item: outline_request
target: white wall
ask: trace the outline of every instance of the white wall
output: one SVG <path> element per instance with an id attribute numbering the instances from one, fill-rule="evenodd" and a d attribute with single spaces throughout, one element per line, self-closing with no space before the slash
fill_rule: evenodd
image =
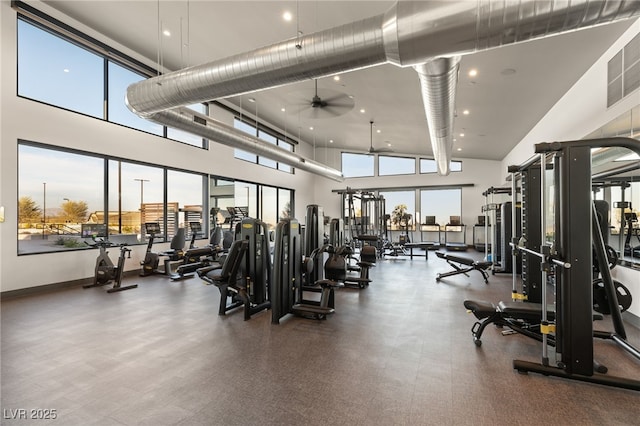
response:
<path id="1" fill-rule="evenodd" d="M 325 216 L 341 217 L 341 196 L 330 191 L 349 187 L 353 189 L 368 188 L 384 188 L 471 184 L 475 186 L 462 188 L 462 220 L 467 226 L 466 244 L 472 244 L 473 225 L 477 222 L 477 216 L 482 214 L 481 207 L 485 202 L 482 192 L 493 186 L 500 186 L 500 161 L 469 159 L 461 159 L 463 165 L 462 172 L 453 172 L 446 176 L 440 176 L 436 174 L 422 174 L 395 176 L 386 176 L 382 178 L 350 178 L 341 183 L 327 180 L 316 183 L 315 197 L 322 200 Z M 316 154 L 316 160 L 324 162 L 327 158 L 330 166 L 340 169 L 340 150 L 319 148 Z M 419 237 L 419 233 L 415 233 L 414 240 Z M 416 205 L 417 210 L 420 211 L 420 206 Z M 422 216 L 428 212 L 421 212 Z"/>
<path id="2" fill-rule="evenodd" d="M 636 91 L 608 109 L 606 105 L 606 92 L 607 64 L 610 59 L 634 37 L 640 32 L 640 18 L 607 51 L 575 84 L 556 104 L 545 116 L 504 159 L 500 168 L 503 172 L 503 179 L 506 174 L 507 166 L 522 163 L 534 155 L 533 144 L 544 142 L 576 140 L 581 139 L 610 121 L 640 104 L 640 89 Z M 613 276 L 628 287 L 634 298 L 630 311 L 640 318 L 640 271 L 618 266 L 612 272 Z"/>
<path id="3" fill-rule="evenodd" d="M 634 23 L 575 84 L 549 111 L 509 154 L 502 160 L 503 181 L 507 174 L 506 170 L 509 165 L 516 165 L 525 161 L 534 155 L 533 145 L 537 143 L 546 142 L 576 140 L 581 139 L 623 113 L 640 104 L 640 90 L 633 93 L 609 108 L 606 107 L 607 75 L 607 62 L 636 35 L 640 32 L 640 19 Z"/>
<path id="4" fill-rule="evenodd" d="M 6 291 L 92 277 L 96 251 L 90 250 L 34 255 L 17 256 L 17 141 L 20 139 L 103 154 L 204 173 L 213 174 L 292 189 L 296 195 L 296 217 L 304 218 L 305 206 L 314 202 L 314 194 L 307 190 L 323 178 L 299 170 L 293 175 L 234 159 L 232 148 L 212 143 L 209 151 L 172 141 L 97 119 L 70 112 L 16 96 L 17 85 L 16 14 L 8 1 L 0 1 L 1 66 L 0 85 L 0 205 L 5 207 L 6 221 L 0 224 L 0 291 Z M 38 3 L 37 7 L 100 40 L 144 61 L 132 52 L 83 26 Z M 136 270 L 144 256 L 145 246 L 134 246 L 131 259 L 127 259 L 126 270 Z M 233 118 L 229 112 L 213 107 L 211 115 L 231 125 Z"/>

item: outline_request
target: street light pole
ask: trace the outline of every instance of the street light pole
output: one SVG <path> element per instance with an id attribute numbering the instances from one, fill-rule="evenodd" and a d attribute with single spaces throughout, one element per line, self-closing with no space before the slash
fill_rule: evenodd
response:
<path id="1" fill-rule="evenodd" d="M 42 238 L 45 239 L 46 216 L 46 182 L 43 182 L 43 231 Z"/>
<path id="2" fill-rule="evenodd" d="M 65 217 L 65 222 L 69 222 L 69 220 L 68 209 L 64 209 Z M 63 201 L 67 201 L 65 202 L 70 203 L 70 199 L 66 198 L 63 198 Z"/>

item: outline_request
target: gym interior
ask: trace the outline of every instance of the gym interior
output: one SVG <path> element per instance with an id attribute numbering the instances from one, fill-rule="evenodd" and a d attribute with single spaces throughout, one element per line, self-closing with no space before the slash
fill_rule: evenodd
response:
<path id="1" fill-rule="evenodd" d="M 562 1 L 196 1 L 1 1 L 0 141 L 1 424 L 127 425 L 332 424 L 637 424 L 640 377 L 640 2 L 601 0 L 575 4 Z"/>

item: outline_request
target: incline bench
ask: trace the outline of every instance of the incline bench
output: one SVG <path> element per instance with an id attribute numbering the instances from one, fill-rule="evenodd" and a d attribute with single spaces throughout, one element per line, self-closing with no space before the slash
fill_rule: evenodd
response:
<path id="1" fill-rule="evenodd" d="M 501 301 L 497 306 L 490 302 L 483 301 L 465 300 L 464 305 L 469 312 L 474 314 L 478 321 L 473 325 L 472 330 L 473 340 L 477 347 L 481 345 L 481 339 L 484 329 L 490 324 L 494 324 L 499 327 L 506 326 L 515 331 L 537 340 L 542 340 L 539 328 L 542 316 L 542 305 L 538 303 L 520 302 L 505 302 Z M 548 320 L 553 321 L 555 317 L 554 306 L 549 306 L 548 315 Z"/>
<path id="2" fill-rule="evenodd" d="M 473 324 L 472 330 L 473 340 L 476 346 L 481 346 L 481 339 L 483 332 L 488 325 L 492 323 L 499 327 L 505 326 L 516 332 L 537 340 L 542 341 L 542 335 L 540 329 L 542 315 L 542 306 L 540 303 L 522 302 L 499 302 L 497 306 L 490 302 L 470 300 L 464 300 L 464 307 L 479 320 Z M 548 321 L 555 321 L 555 306 L 548 304 L 547 313 L 547 317 Z M 603 316 L 595 311 L 593 314 L 593 320 L 602 320 Z M 555 345 L 554 338 L 549 336 L 551 345 Z"/>
<path id="3" fill-rule="evenodd" d="M 486 284 L 488 284 L 488 279 L 489 275 L 486 271 L 493 263 L 489 261 L 476 261 L 470 258 L 452 255 L 437 251 L 436 253 L 437 257 L 441 258 L 446 260 L 448 264 L 454 268 L 454 271 L 453 271 L 436 275 L 436 281 L 438 281 L 442 278 L 459 274 L 464 274 L 468 276 L 467 272 L 475 270 L 481 273 Z M 467 266 L 467 268 L 462 268 L 454 263 Z"/>

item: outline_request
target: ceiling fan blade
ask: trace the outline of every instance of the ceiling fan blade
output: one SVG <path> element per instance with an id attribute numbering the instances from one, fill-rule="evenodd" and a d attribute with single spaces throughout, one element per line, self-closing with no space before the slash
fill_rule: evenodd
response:
<path id="1" fill-rule="evenodd" d="M 330 94 L 327 96 L 320 98 L 330 106 L 339 106 L 345 108 L 352 109 L 355 105 L 355 101 L 347 95 L 343 93 L 336 93 L 334 94 Z"/>
<path id="2" fill-rule="evenodd" d="M 315 92 L 315 98 L 311 91 L 303 90 L 292 91 L 288 96 L 287 114 L 292 115 L 299 115 L 303 118 L 318 119 L 338 117 L 347 113 L 353 109 L 355 102 L 348 95 L 332 89 L 321 89 Z"/>

